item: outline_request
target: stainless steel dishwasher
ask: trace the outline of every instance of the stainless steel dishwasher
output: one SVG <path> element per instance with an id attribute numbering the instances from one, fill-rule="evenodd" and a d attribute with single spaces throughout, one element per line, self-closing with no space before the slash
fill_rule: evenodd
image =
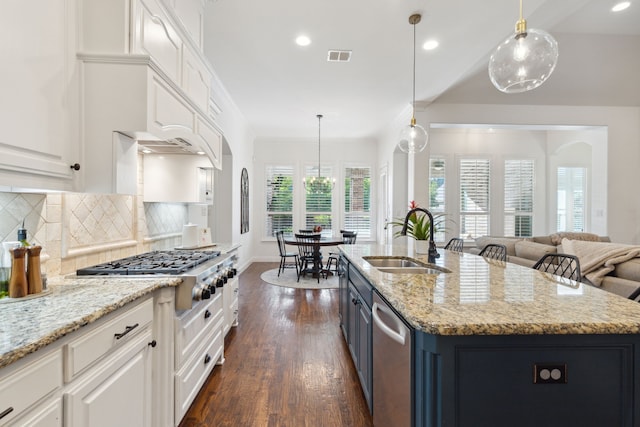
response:
<path id="1" fill-rule="evenodd" d="M 376 292 L 374 292 L 372 309 L 373 327 L 373 338 L 372 342 L 373 356 L 373 416 L 374 426 L 378 427 L 395 426 L 393 427 L 411 426 L 411 330 L 380 297 Z"/>

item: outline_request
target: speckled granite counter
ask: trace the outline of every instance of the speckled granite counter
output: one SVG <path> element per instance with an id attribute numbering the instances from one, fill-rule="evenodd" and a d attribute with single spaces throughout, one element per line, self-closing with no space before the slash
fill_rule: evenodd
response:
<path id="1" fill-rule="evenodd" d="M 23 357 L 86 325 L 127 304 L 162 287 L 174 287 L 181 283 L 181 279 L 168 277 L 156 278 L 104 278 L 86 279 L 58 277 L 49 281 L 49 286 L 51 290 L 49 294 L 33 299 L 0 303 L 0 368 L 10 364 Z"/>
<path id="2" fill-rule="evenodd" d="M 357 269 L 364 275 L 379 292 L 414 328 L 430 334 L 445 335 L 520 335 L 543 334 L 640 334 L 640 304 L 596 288 L 556 277 L 514 264 L 484 259 L 476 255 L 456 253 L 439 249 L 440 257 L 436 261 L 436 265 L 450 269 L 452 273 L 436 274 L 397 274 L 381 273 L 365 261 L 362 257 L 379 255 L 392 256 L 410 256 L 427 263 L 427 255 L 415 255 L 412 249 L 403 246 L 359 245 L 344 245 L 339 248 Z"/>

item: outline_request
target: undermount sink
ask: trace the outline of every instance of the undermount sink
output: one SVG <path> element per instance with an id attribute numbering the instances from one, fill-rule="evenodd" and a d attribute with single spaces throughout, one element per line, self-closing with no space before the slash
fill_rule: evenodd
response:
<path id="1" fill-rule="evenodd" d="M 450 273 L 451 271 L 445 268 L 430 264 L 426 264 L 410 258 L 404 257 L 369 256 L 362 258 L 368 263 L 380 272 L 396 274 L 433 274 Z"/>

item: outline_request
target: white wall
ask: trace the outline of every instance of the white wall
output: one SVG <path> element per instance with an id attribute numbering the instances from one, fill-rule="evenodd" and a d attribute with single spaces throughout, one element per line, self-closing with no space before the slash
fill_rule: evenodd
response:
<path id="1" fill-rule="evenodd" d="M 309 138 L 304 140 L 288 139 L 281 140 L 257 139 L 254 144 L 254 157 L 253 161 L 254 177 L 252 181 L 253 189 L 250 193 L 254 261 L 278 261 L 279 257 L 275 238 L 263 239 L 264 231 L 265 188 L 264 173 L 266 165 L 293 164 L 295 168 L 294 183 L 300 183 L 294 190 L 294 211 L 301 214 L 304 208 L 300 201 L 304 200 L 302 183 L 305 165 L 317 166 L 318 160 L 318 139 Z M 333 175 L 337 182 L 336 187 L 337 193 L 334 197 L 334 211 L 337 215 L 333 223 L 334 232 L 338 231 L 341 226 L 339 219 L 340 207 L 343 203 L 344 198 L 343 189 L 339 182 L 343 182 L 343 169 L 347 166 L 370 166 L 372 183 L 371 190 L 372 197 L 376 197 L 378 176 L 377 142 L 373 140 L 337 139 L 322 138 L 321 143 L 321 162 L 323 167 L 331 165 L 333 169 Z M 373 224 L 375 225 L 377 210 L 372 209 Z M 302 224 L 294 224 L 294 228 L 302 228 Z M 374 234 L 377 228 L 373 227 Z"/>
<path id="2" fill-rule="evenodd" d="M 423 111 L 415 113 L 419 123 L 426 127 L 433 123 L 503 124 L 520 125 L 567 125 L 606 126 L 608 130 L 608 150 L 604 158 L 607 163 L 606 208 L 602 213 L 606 220 L 606 229 L 614 242 L 640 244 L 640 197 L 633 197 L 634 183 L 640 182 L 640 170 L 637 166 L 640 159 L 640 107 L 596 107 L 562 106 L 491 105 L 471 104 L 432 104 Z M 392 155 L 385 151 L 385 157 L 379 161 L 391 161 Z M 600 151 L 593 156 L 604 154 Z"/>

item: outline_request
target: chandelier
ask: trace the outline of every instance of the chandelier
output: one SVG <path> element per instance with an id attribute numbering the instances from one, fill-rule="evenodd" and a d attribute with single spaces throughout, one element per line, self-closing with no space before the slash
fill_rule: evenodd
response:
<path id="1" fill-rule="evenodd" d="M 304 187 L 308 193 L 325 193 L 333 189 L 335 185 L 335 179 L 330 177 L 321 177 L 321 163 L 320 159 L 321 139 L 321 127 L 320 123 L 323 115 L 319 114 L 316 116 L 318 119 L 318 173 L 317 177 L 313 176 L 308 177 L 303 180 Z"/>
<path id="2" fill-rule="evenodd" d="M 555 39 L 546 31 L 535 29 L 527 29 L 526 21 L 522 16 L 522 0 L 520 0 L 520 18 L 515 25 L 515 35 L 511 35 L 499 45 L 491 56 L 489 61 L 488 70 L 491 81 L 497 89 L 505 93 L 519 93 L 535 89 L 544 83 L 549 77 L 555 68 L 558 57 L 558 45 Z"/>
<path id="3" fill-rule="evenodd" d="M 422 151 L 427 145 L 428 139 L 428 135 L 425 129 L 416 123 L 415 114 L 415 79 L 416 35 L 415 25 L 421 21 L 421 14 L 414 14 L 409 17 L 409 22 L 413 27 L 413 87 L 412 110 L 412 118 L 409 126 L 404 127 L 400 134 L 400 140 L 397 147 L 403 152 L 408 153 L 414 153 Z"/>

